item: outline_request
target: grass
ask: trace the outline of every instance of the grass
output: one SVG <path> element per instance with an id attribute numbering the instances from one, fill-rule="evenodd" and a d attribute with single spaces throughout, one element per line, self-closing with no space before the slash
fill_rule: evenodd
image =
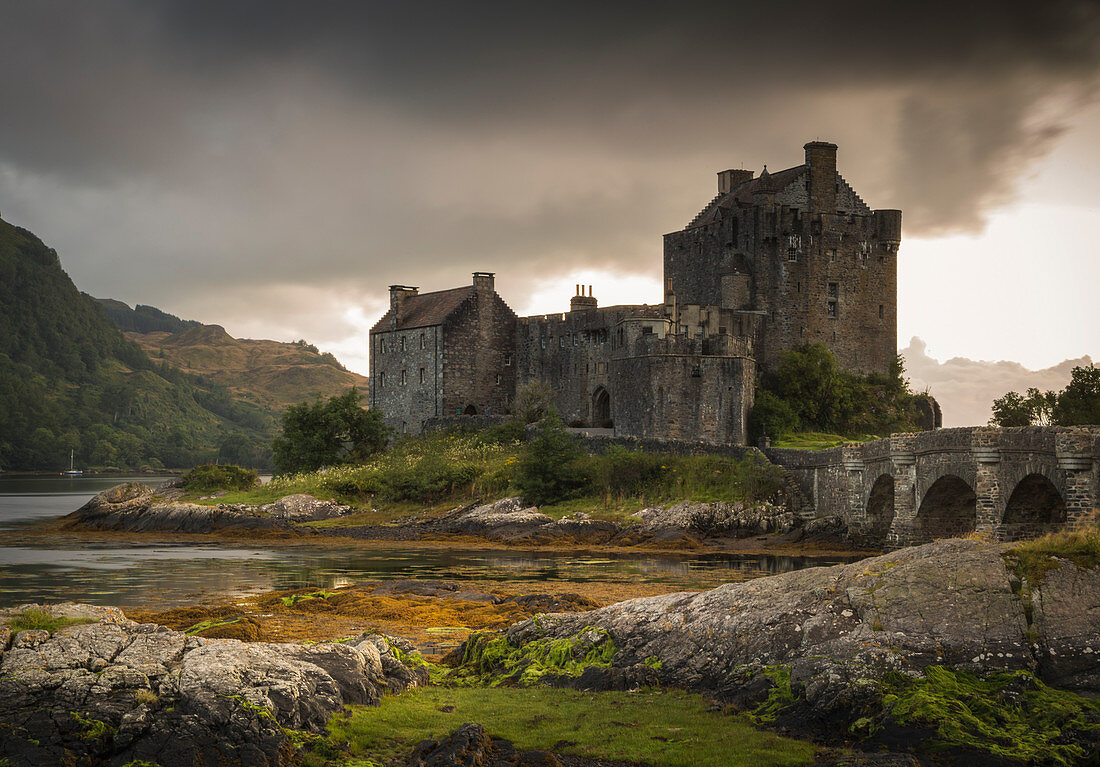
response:
<path id="1" fill-rule="evenodd" d="M 96 622 L 95 618 L 70 618 L 59 616 L 55 616 L 47 610 L 42 608 L 27 608 L 10 621 L 10 628 L 13 633 L 25 630 L 44 630 L 52 634 L 63 628 L 74 625 L 79 625 Z"/>
<path id="2" fill-rule="evenodd" d="M 805 433 L 787 434 L 772 442 L 772 447 L 779 448 L 814 450 L 822 450 L 840 446 L 844 444 L 855 442 L 863 442 L 882 438 L 874 435 L 864 435 L 844 436 L 835 434 L 812 432 L 804 432 Z"/>
<path id="3" fill-rule="evenodd" d="M 356 760 L 385 764 L 402 763 L 417 743 L 428 738 L 441 738 L 466 722 L 482 722 L 491 736 L 506 738 L 521 750 L 542 749 L 596 759 L 619 760 L 672 767 L 807 765 L 814 761 L 813 745 L 754 729 L 747 718 L 708 711 L 708 702 L 700 696 L 680 691 L 656 691 L 588 693 L 565 689 L 535 688 L 449 688 L 429 687 L 386 698 L 380 708 L 353 707 L 350 716 L 331 719 L 328 737 L 313 754 L 306 755 L 305 764 L 314 767 L 323 763 L 325 756 L 339 754 L 346 764 Z M 348 751 L 339 749 L 346 742 Z"/>
<path id="4" fill-rule="evenodd" d="M 1015 561 L 1022 576 L 1032 585 L 1038 586 L 1047 572 L 1051 569 L 1060 566 L 1058 559 L 1070 561 L 1082 569 L 1092 569 L 1100 566 L 1100 527 L 1093 526 L 1079 530 L 1057 532 L 1019 543 L 1006 552 L 1006 558 Z"/>
<path id="5" fill-rule="evenodd" d="M 367 463 L 334 467 L 313 472 L 279 476 L 266 485 L 198 502 L 264 504 L 290 494 L 303 493 L 348 505 L 359 510 L 345 517 L 308 524 L 316 528 L 386 523 L 413 513 L 441 514 L 465 504 L 519 495 L 515 474 L 527 447 L 519 442 L 497 442 L 481 434 L 445 433 L 406 438 Z M 783 487 L 783 471 L 758 457 L 735 458 L 708 454 L 679 456 L 614 448 L 605 454 L 581 456 L 569 467 L 580 479 L 580 488 L 567 498 L 540 509 L 556 519 L 580 511 L 599 519 L 623 522 L 634 512 L 647 506 L 685 501 L 707 502 L 738 501 L 753 503 L 772 497 Z"/>

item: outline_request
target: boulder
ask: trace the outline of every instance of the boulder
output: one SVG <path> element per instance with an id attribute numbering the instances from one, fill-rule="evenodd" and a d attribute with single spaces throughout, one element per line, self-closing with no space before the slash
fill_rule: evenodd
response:
<path id="1" fill-rule="evenodd" d="M 785 507 L 765 502 L 749 505 L 739 502 L 698 503 L 685 501 L 666 507 L 650 507 L 631 515 L 641 521 L 645 530 L 652 533 L 665 530 L 692 531 L 703 537 L 729 537 L 740 538 L 775 533 L 786 533 L 796 528 L 800 522 L 799 518 Z"/>
<path id="2" fill-rule="evenodd" d="M 377 704 L 383 690 L 398 688 L 401 679 L 420 677 L 392 655 L 385 661 L 374 643 L 347 644 L 327 642 L 310 645 L 246 642 L 193 637 L 159 626 L 128 621 L 118 609 L 76 605 L 44 607 L 56 616 L 98 619 L 93 623 L 69 626 L 51 634 L 46 631 L 18 631 L 0 658 L 0 751 L 15 765 L 146 761 L 163 765 L 280 765 L 293 763 L 293 749 L 286 730 L 321 731 L 330 715 L 351 703 Z"/>
<path id="3" fill-rule="evenodd" d="M 440 740 L 426 740 L 418 744 L 406 762 L 409 767 L 560 767 L 560 763 L 551 752 L 539 751 L 517 751 L 511 742 L 497 738 L 489 738 L 481 724 L 469 723 L 461 726 Z"/>
<path id="4" fill-rule="evenodd" d="M 260 511 L 273 518 L 293 522 L 301 522 L 325 520 L 349 514 L 354 510 L 350 507 L 331 501 L 319 499 L 307 494 L 294 494 L 283 497 L 274 502 L 260 507 Z"/>

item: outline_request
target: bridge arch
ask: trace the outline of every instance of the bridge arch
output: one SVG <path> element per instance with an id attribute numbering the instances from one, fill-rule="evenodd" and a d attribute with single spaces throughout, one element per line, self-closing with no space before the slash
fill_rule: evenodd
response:
<path id="1" fill-rule="evenodd" d="M 935 480 L 923 494 L 916 516 L 915 543 L 925 543 L 940 538 L 955 537 L 974 531 L 976 526 L 977 497 L 970 484 L 955 474 L 946 474 Z"/>
<path id="2" fill-rule="evenodd" d="M 894 512 L 895 481 L 893 475 L 887 473 L 879 476 L 872 485 L 866 504 L 866 535 L 872 542 L 880 544 L 884 542 L 893 522 Z"/>
<path id="3" fill-rule="evenodd" d="M 999 538 L 1003 540 L 1015 540 L 1036 537 L 1061 528 L 1066 521 L 1066 505 L 1062 494 L 1052 480 L 1043 473 L 1035 472 L 1026 475 L 1016 484 L 1005 506 Z"/>

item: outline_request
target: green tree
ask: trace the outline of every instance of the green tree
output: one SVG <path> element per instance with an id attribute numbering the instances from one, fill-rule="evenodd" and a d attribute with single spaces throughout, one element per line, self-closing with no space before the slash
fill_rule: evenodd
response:
<path id="1" fill-rule="evenodd" d="M 1026 397 L 1013 390 L 992 401 L 992 416 L 989 421 L 990 425 L 1006 427 L 1030 426 L 1033 417 L 1031 407 Z"/>
<path id="2" fill-rule="evenodd" d="M 527 446 L 517 466 L 515 481 L 525 502 L 540 506 L 569 498 L 583 485 L 584 480 L 577 464 L 584 454 L 577 442 L 566 432 L 560 419 L 551 412 L 540 423 L 536 435 Z"/>
<path id="3" fill-rule="evenodd" d="M 1055 424 L 1065 426 L 1087 424 L 1100 424 L 1100 368 L 1091 365 L 1075 367 L 1071 373 L 1071 380 L 1065 389 L 1057 395 L 1052 411 L 1052 420 Z"/>
<path id="4" fill-rule="evenodd" d="M 389 430 L 384 424 L 378 410 L 366 410 L 359 405 L 360 393 L 354 388 L 342 394 L 289 407 L 284 415 L 282 433 L 273 441 L 273 455 L 276 472 L 283 473 L 315 470 L 323 467 L 362 460 L 381 450 L 389 439 Z"/>
<path id="5" fill-rule="evenodd" d="M 550 412 L 552 405 L 554 392 L 550 385 L 540 380 L 533 380 L 517 386 L 517 392 L 512 404 L 512 411 L 513 417 L 523 424 L 530 424 L 539 422 Z"/>
<path id="6" fill-rule="evenodd" d="M 1033 387 L 1028 389 L 1024 395 L 1011 391 L 994 400 L 992 404 L 992 416 L 989 423 L 996 426 L 1007 427 L 1034 425 L 1055 425 L 1066 426 L 1084 424 L 1100 424 L 1100 370 L 1093 365 L 1072 368 L 1070 383 L 1060 392 L 1043 392 Z"/>

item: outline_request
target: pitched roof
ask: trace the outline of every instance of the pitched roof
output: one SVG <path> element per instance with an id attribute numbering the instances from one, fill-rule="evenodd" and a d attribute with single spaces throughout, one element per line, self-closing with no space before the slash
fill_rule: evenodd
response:
<path id="1" fill-rule="evenodd" d="M 773 173 L 763 174 L 736 186 L 727 193 L 718 195 L 685 227 L 690 228 L 710 223 L 722 217 L 718 209 L 730 209 L 735 202 L 752 205 L 754 192 L 766 190 L 778 192 L 790 185 L 806 172 L 807 166 L 803 164 Z"/>
<path id="2" fill-rule="evenodd" d="M 475 291 L 473 285 L 406 297 L 402 303 L 402 318 L 394 329 L 401 330 L 439 325 Z M 392 308 L 372 327 L 371 332 L 383 332 L 391 330 Z"/>

